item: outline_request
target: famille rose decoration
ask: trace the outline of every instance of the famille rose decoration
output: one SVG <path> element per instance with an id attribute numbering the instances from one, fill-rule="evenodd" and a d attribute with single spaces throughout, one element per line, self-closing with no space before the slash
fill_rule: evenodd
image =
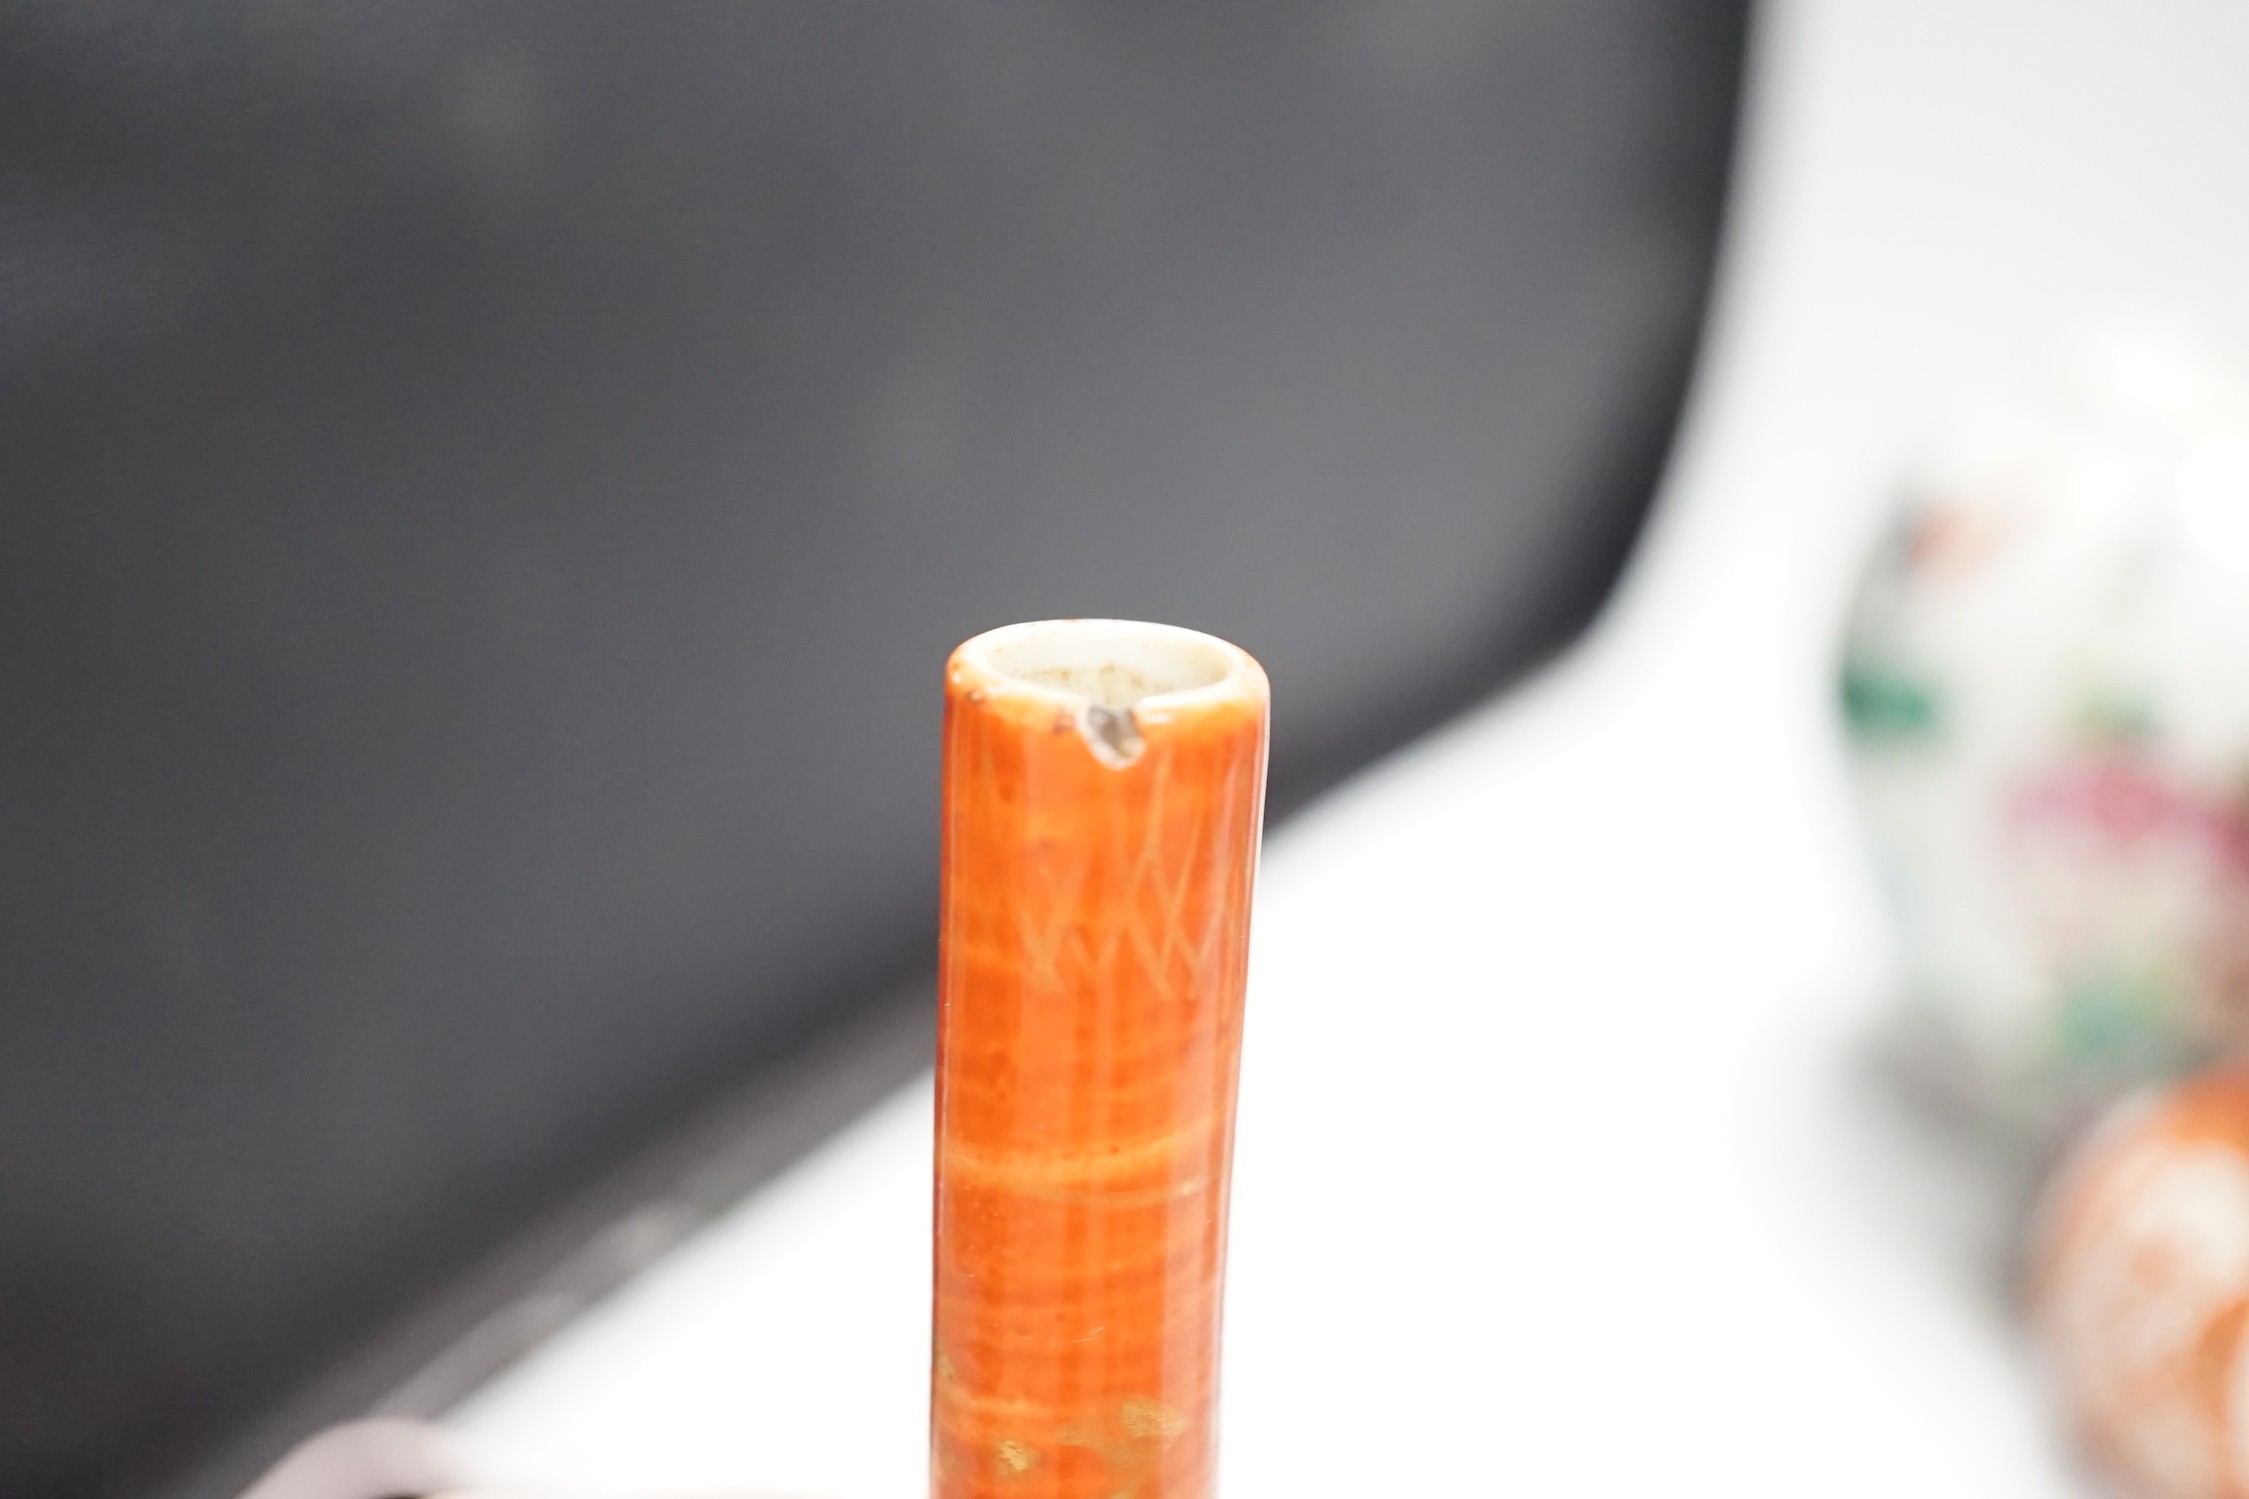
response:
<path id="1" fill-rule="evenodd" d="M 2029 1287 L 2030 1311 L 2054 1377 L 2089 1455 L 2134 1499 L 2249 1499 L 2249 1166 L 2249 1071 L 2216 1069 L 2125 1104 L 2081 1145 L 2048 1189 Z"/>
<path id="2" fill-rule="evenodd" d="M 1939 1081 L 2003 1134 L 2037 1148 L 2137 1079 L 2174 1074 L 2226 1044 L 2249 1007 L 2249 369 L 2221 350 L 2145 330 L 2092 337 L 2030 381 L 1980 404 L 1936 446 L 1909 485 L 1898 525 L 1866 574 L 1849 623 L 1840 684 L 1860 801 L 1903 939 L 1916 1056 Z"/>
<path id="3" fill-rule="evenodd" d="M 932 1494 L 939 1499 L 1204 1499 L 1214 1476 L 1220 1303 L 1251 896 L 1259 846 L 1267 738 L 1267 680 L 1254 660 L 1227 642 L 1171 626 L 1071 619 L 1011 626 L 968 640 L 949 662 L 945 727 L 932 1395 Z"/>

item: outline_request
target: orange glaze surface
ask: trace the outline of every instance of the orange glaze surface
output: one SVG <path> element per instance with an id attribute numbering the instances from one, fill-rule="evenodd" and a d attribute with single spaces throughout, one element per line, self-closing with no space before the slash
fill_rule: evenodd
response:
<path id="1" fill-rule="evenodd" d="M 2238 1063 L 2215 1068 L 2124 1103 L 2077 1149 L 2048 1192 L 2028 1291 L 2031 1316 L 2087 1450 L 2127 1494 L 2152 1499 L 2249 1499 L 2249 1189 L 2249 1073 Z"/>
<path id="2" fill-rule="evenodd" d="M 1081 699 L 997 672 L 965 645 L 949 665 L 945 741 L 931 1491 L 942 1499 L 1190 1499 L 1212 1491 L 1221 1281 L 1251 894 L 1262 815 L 1267 686 L 1254 661 L 1221 641 L 1171 632 L 1224 653 L 1225 679 L 1138 701 L 1106 755 Z"/>

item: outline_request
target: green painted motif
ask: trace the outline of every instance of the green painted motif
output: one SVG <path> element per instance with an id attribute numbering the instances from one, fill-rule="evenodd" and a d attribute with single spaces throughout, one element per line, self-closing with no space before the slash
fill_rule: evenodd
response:
<path id="1" fill-rule="evenodd" d="M 2188 997 L 2181 977 L 2159 971 L 2140 970 L 2086 974 L 2065 986 L 2053 1034 L 2059 1062 L 2069 1071 L 2111 1077 L 2150 1075 L 2176 1069 L 2193 1051 L 2180 1034 Z"/>
<path id="2" fill-rule="evenodd" d="M 1879 741 L 1919 740 L 1933 737 L 1941 727 L 1941 707 L 1935 687 L 1924 679 L 1892 665 L 1856 656 L 1845 659 L 1840 679 L 1840 698 L 1846 725 L 1855 738 Z"/>

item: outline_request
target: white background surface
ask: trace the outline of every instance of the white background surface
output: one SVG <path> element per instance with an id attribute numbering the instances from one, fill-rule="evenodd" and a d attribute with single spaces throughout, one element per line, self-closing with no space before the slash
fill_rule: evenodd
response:
<path id="1" fill-rule="evenodd" d="M 1586 645 L 1536 683 L 1356 781 L 1273 838 L 1260 902 L 1243 1086 L 1225 1377 L 1223 1486 L 1230 1495 L 2057 1495 L 2077 1492 L 1986 1273 L 1976 1187 L 1882 1108 L 1853 1063 L 1882 988 L 1883 933 L 1858 863 L 1828 715 L 1831 642 L 1850 573 L 1881 518 L 1885 476 L 1947 392 L 2085 309 L 2227 300 L 2249 285 L 2249 5 L 2235 0 L 1803 0 L 1766 7 L 1715 326 L 1657 520 L 1617 603 Z M 926 1089 L 901 1097 L 579 1322 L 458 1412 L 453 1424 L 511 1471 L 638 1493 L 757 1488 L 843 1499 L 910 1499 L 925 1492 L 929 1125 Z"/>

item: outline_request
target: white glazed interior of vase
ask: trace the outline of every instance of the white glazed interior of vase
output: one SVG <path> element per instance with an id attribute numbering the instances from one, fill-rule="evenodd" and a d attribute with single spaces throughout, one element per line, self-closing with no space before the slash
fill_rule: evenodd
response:
<path id="1" fill-rule="evenodd" d="M 1125 711 L 1144 699 L 1201 690 L 1223 683 L 1236 669 L 1235 651 L 1216 639 L 1177 627 L 1112 620 L 1063 620 L 1016 626 L 994 632 L 971 645 L 970 656 L 989 673 L 1080 697 L 1103 708 Z"/>

